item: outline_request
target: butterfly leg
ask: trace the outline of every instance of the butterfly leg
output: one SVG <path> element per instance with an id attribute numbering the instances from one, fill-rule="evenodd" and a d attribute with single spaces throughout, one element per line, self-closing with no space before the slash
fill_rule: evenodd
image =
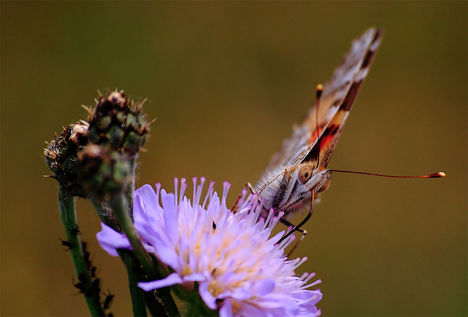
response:
<path id="1" fill-rule="evenodd" d="M 297 247 L 302 240 L 304 239 L 305 235 L 306 234 L 302 234 L 301 238 L 298 240 L 287 254 L 287 258 L 291 258 L 290 257 Z"/>
<path id="2" fill-rule="evenodd" d="M 236 200 L 231 210 L 233 213 L 237 213 L 239 207 L 238 204 L 240 200 L 242 197 L 242 193 L 241 193 Z M 244 186 L 252 193 L 250 194 L 255 194 L 255 192 L 252 185 L 249 183 L 248 183 Z M 259 201 L 260 203 L 260 198 Z"/>
<path id="3" fill-rule="evenodd" d="M 305 229 L 301 229 L 300 226 L 301 224 L 297 226 L 293 226 L 296 228 L 292 230 L 294 230 L 299 232 L 302 233 L 302 234 L 299 240 L 296 241 L 293 246 L 287 254 L 287 258 L 291 258 L 290 257 L 298 246 L 302 241 L 307 234 L 307 232 Z M 311 209 L 306 217 L 308 219 L 312 213 L 312 209 Z M 285 222 L 290 223 L 289 221 L 285 220 L 284 220 Z M 305 218 L 305 220 L 306 222 L 307 220 Z M 303 220 L 303 221 L 305 224 L 304 220 Z M 312 205 L 311 206 L 312 208 Z"/>
<path id="4" fill-rule="evenodd" d="M 309 220 L 312 215 L 313 211 L 313 207 L 315 196 L 315 192 L 312 188 L 311 193 L 311 205 L 308 213 L 304 219 L 296 226 L 291 230 L 277 242 L 280 243 L 286 239 L 297 231 L 301 232 L 301 227 Z"/>
<path id="5" fill-rule="evenodd" d="M 287 220 L 283 218 L 280 218 L 279 222 L 285 225 L 285 226 L 292 227 L 298 227 Z M 307 235 L 307 231 L 303 229 L 299 228 L 295 231 L 297 231 L 303 234 L 304 236 Z"/>
<path id="6" fill-rule="evenodd" d="M 250 182 L 246 184 L 247 189 L 252 193 L 250 194 L 255 194 L 255 192 L 253 188 L 253 187 Z"/>

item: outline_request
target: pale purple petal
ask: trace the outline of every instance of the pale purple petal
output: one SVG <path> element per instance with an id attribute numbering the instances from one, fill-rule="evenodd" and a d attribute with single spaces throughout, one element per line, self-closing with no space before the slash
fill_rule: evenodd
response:
<path id="1" fill-rule="evenodd" d="M 319 291 L 309 291 L 310 293 L 308 299 L 304 300 L 301 304 L 301 306 L 308 310 L 311 310 L 316 307 L 315 306 L 322 298 L 322 293 Z"/>
<path id="2" fill-rule="evenodd" d="M 141 187 L 135 191 L 134 196 L 134 201 L 137 202 L 138 207 L 138 212 L 135 212 L 134 208 L 134 215 L 140 213 L 145 218 L 156 215 L 157 211 L 157 198 L 156 194 L 153 189 L 150 185 L 146 184 Z"/>
<path id="3" fill-rule="evenodd" d="M 207 306 L 211 309 L 216 309 L 217 305 L 216 304 L 216 298 L 212 296 L 212 294 L 208 291 L 209 283 L 210 282 L 202 282 L 201 284 L 200 282 L 199 289 L 200 295 L 204 301 Z"/>
<path id="4" fill-rule="evenodd" d="M 322 292 L 321 294 L 320 290 L 303 290 L 294 293 L 294 297 L 305 301 L 314 301 L 314 303 L 315 303 L 319 302 L 322 298 Z"/>
<path id="5" fill-rule="evenodd" d="M 206 279 L 205 275 L 201 274 L 193 273 L 195 274 L 189 274 L 191 275 L 184 276 L 184 281 L 191 282 L 192 282 L 199 281 L 197 282 L 204 281 Z"/>
<path id="6" fill-rule="evenodd" d="M 219 314 L 220 317 L 233 317 L 234 315 L 232 309 L 231 301 L 229 299 L 225 299 L 220 309 Z"/>
<path id="7" fill-rule="evenodd" d="M 137 285 L 145 291 L 148 291 L 164 287 L 171 286 L 177 284 L 181 284 L 183 281 L 177 273 L 172 273 L 165 278 L 160 280 L 148 282 L 139 282 Z"/>
<path id="8" fill-rule="evenodd" d="M 237 315 L 242 316 L 256 316 L 254 317 L 270 316 L 269 311 L 259 308 L 249 304 L 245 304 L 243 305 L 242 306 L 242 311 Z M 273 316 L 284 317 L 284 315 L 271 315 Z"/>
<path id="9" fill-rule="evenodd" d="M 180 268 L 179 258 L 177 254 L 172 247 L 167 245 L 161 244 L 156 244 L 154 248 L 156 254 L 161 261 L 166 264 L 173 268 L 174 270 L 178 271 Z"/>
<path id="10" fill-rule="evenodd" d="M 97 239 L 102 248 L 109 254 L 113 256 L 118 256 L 117 249 L 132 249 L 129 242 L 125 235 L 117 232 L 108 226 L 101 222 L 101 227 L 102 227 L 101 231 L 96 234 Z"/>
<path id="11" fill-rule="evenodd" d="M 174 200 L 175 198 L 174 194 L 167 194 L 163 189 L 161 192 L 161 198 L 164 210 L 164 214 L 163 215 L 166 234 L 170 237 L 176 237 L 179 235 L 178 228 L 178 215 L 179 217 L 178 209 L 176 205 Z"/>
<path id="12" fill-rule="evenodd" d="M 264 279 L 264 280 L 257 282 L 254 289 L 252 290 L 254 295 L 257 296 L 264 296 L 270 293 L 274 290 L 275 286 L 275 281 L 271 279 Z"/>
<path id="13" fill-rule="evenodd" d="M 229 292 L 230 293 L 230 297 L 234 298 L 238 300 L 245 300 L 251 297 L 252 292 L 251 294 L 250 288 L 246 288 L 242 287 L 243 288 L 238 288 L 234 290 Z M 223 296 L 226 296 L 226 294 L 223 294 Z"/>

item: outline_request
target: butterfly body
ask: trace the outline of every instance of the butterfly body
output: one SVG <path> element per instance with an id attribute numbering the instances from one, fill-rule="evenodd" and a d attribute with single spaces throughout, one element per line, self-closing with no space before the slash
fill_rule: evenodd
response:
<path id="1" fill-rule="evenodd" d="M 332 77 L 323 87 L 318 96 L 316 105 L 310 109 L 302 123 L 294 127 L 292 135 L 284 141 L 282 147 L 272 158 L 266 171 L 258 183 L 254 186 L 254 190 L 262 200 L 265 210 L 273 209 L 284 212 L 283 218 L 287 219 L 299 212 L 309 209 L 313 200 L 317 199 L 318 195 L 328 188 L 331 172 L 327 168 L 328 164 L 344 125 L 360 87 L 367 74 L 374 55 L 380 43 L 382 35 L 380 30 L 372 28 L 364 33 L 361 37 L 353 42 L 350 50 L 344 58 L 343 62 L 334 72 Z"/>
<path id="2" fill-rule="evenodd" d="M 319 167 L 313 165 L 313 163 L 304 163 L 297 166 L 293 166 L 271 171 L 271 173 L 265 175 L 264 179 L 268 181 L 260 181 L 259 184 L 270 182 L 265 188 L 255 188 L 255 192 L 259 192 L 262 199 L 265 210 L 275 209 L 284 212 L 286 220 L 293 215 L 302 211 L 310 207 L 311 197 L 311 190 L 315 192 L 315 199 L 317 198 L 317 194 L 325 190 L 328 186 L 331 174 L 325 169 L 318 171 Z M 309 179 L 304 183 L 300 180 Z M 308 178 L 310 172 L 311 177 Z"/>

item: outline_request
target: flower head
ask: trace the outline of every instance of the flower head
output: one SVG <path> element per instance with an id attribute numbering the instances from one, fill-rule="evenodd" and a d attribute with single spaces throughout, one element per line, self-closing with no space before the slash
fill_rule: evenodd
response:
<path id="1" fill-rule="evenodd" d="M 315 274 L 304 273 L 301 277 L 296 276 L 294 270 L 307 259 L 288 260 L 283 250 L 293 239 L 287 239 L 279 243 L 284 231 L 270 238 L 272 230 L 281 215 L 275 215 L 271 211 L 266 219 L 260 218 L 261 206 L 256 195 L 247 196 L 243 191 L 238 204 L 239 208 L 235 214 L 226 207 L 226 198 L 229 187 L 229 183 L 225 183 L 221 200 L 213 189 L 214 183 L 210 183 L 207 194 L 202 198 L 204 178 L 199 185 L 194 177 L 193 182 L 194 189 L 191 201 L 184 195 L 187 186 L 183 178 L 180 184 L 175 179 L 175 193 L 168 193 L 158 184 L 155 192 L 151 186 L 146 185 L 137 190 L 134 195 L 134 214 L 135 226 L 147 251 L 152 253 L 162 262 L 172 269 L 173 273 L 161 280 L 138 283 L 142 289 L 148 290 L 180 284 L 191 285 L 198 281 L 198 290 L 202 299 L 210 309 L 219 309 L 220 316 L 318 316 L 320 312 L 315 305 L 322 297 L 320 290 L 306 289 L 320 282 L 307 283 Z M 97 234 L 98 240 L 103 248 L 113 256 L 118 248 L 130 248 L 125 237 L 102 224 L 103 230 Z"/>

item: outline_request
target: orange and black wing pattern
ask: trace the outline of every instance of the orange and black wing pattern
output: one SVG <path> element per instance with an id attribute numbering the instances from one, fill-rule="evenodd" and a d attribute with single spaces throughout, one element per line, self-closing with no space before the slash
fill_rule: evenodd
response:
<path id="1" fill-rule="evenodd" d="M 321 166 L 326 167 L 342 130 L 343 126 L 362 83 L 366 76 L 376 51 L 381 41 L 382 33 L 379 29 L 371 28 L 364 33 L 360 38 L 353 41 L 350 50 L 345 56 L 343 62 L 334 72 L 331 79 L 324 85 L 323 91 L 317 111 L 315 106 L 310 109 L 303 122 L 293 128 L 293 134 L 283 142 L 281 149 L 273 156 L 268 166 L 269 170 L 295 165 L 317 158 L 317 150 L 319 154 L 319 161 Z"/>

